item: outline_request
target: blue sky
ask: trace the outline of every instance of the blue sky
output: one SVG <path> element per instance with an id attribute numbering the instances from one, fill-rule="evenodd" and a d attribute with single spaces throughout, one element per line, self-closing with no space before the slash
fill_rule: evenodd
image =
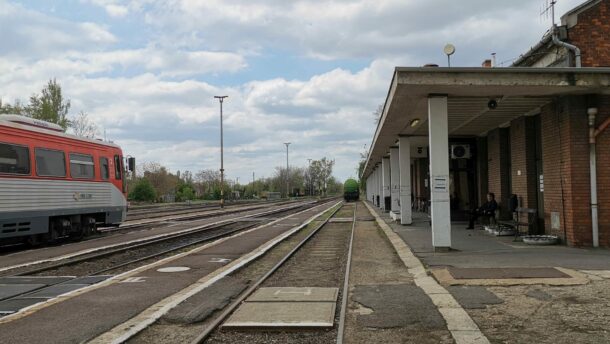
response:
<path id="1" fill-rule="evenodd" d="M 336 160 L 335 175 L 342 180 L 354 175 L 360 153 L 370 142 L 375 128 L 372 112 L 384 101 L 395 66 L 418 66 L 428 63 L 447 64 L 441 48 L 450 41 L 458 48 L 452 60 L 452 66 L 477 66 L 493 52 L 507 64 L 537 42 L 550 25 L 550 20 L 539 15 L 543 1 L 519 0 L 512 1 L 320 0 L 138 0 L 10 1 L 0 0 L 0 38 L 0 96 L 3 102 L 28 99 L 29 95 L 40 90 L 48 79 L 57 77 L 66 97 L 71 98 L 73 116 L 83 110 L 129 155 L 136 156 L 139 162 L 158 162 L 173 170 L 219 169 L 218 105 L 212 95 L 230 95 L 225 104 L 225 168 L 229 177 L 250 180 L 253 171 L 258 176 L 271 176 L 275 167 L 285 164 L 285 142 L 290 141 L 291 166 L 306 166 L 308 158 L 318 159 L 324 157 Z M 564 0 L 557 4 L 557 13 L 563 13 L 582 1 Z"/>

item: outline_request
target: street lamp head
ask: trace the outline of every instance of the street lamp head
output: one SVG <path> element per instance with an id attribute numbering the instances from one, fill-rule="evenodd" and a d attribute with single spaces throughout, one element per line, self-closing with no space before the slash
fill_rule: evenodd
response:
<path id="1" fill-rule="evenodd" d="M 229 96 L 214 96 L 215 99 L 220 99 L 218 100 L 222 103 L 225 97 L 226 98 Z"/>

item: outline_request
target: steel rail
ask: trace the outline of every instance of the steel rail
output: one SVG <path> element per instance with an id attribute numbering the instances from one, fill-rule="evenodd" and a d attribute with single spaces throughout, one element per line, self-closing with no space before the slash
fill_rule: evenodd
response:
<path id="1" fill-rule="evenodd" d="M 228 316 L 234 312 L 237 307 L 274 273 L 299 250 L 326 225 L 333 216 L 342 208 L 343 201 L 340 206 L 330 214 L 331 215 L 320 224 L 308 235 L 301 241 L 264 275 L 245 291 L 235 300 L 216 318 L 212 322 L 200 335 L 191 342 L 191 344 L 199 344 L 204 342 L 209 336 Z"/>
<path id="2" fill-rule="evenodd" d="M 336 344 L 342 344 L 344 336 L 345 321 L 347 305 L 349 289 L 349 282 L 351 266 L 353 244 L 355 229 L 356 221 L 357 201 L 354 205 L 354 209 L 352 225 L 351 234 L 349 245 L 345 276 L 344 277 L 344 284 L 343 289 L 340 316 L 338 329 L 337 340 Z"/>

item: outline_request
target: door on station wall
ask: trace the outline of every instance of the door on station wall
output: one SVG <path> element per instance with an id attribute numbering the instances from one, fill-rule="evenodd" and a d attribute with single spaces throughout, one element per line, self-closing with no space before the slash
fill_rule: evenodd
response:
<path id="1" fill-rule="evenodd" d="M 537 216 L 536 231 L 540 233 L 544 232 L 545 227 L 544 210 L 544 177 L 542 153 L 542 144 L 541 121 L 540 115 L 536 115 L 534 118 L 535 134 L 535 147 L 536 153 L 535 157 L 536 163 L 537 187 L 536 197 L 537 209 Z"/>
<path id="2" fill-rule="evenodd" d="M 450 161 L 449 165 L 450 169 L 450 195 L 451 221 L 464 221 L 468 219 L 468 213 L 471 209 L 476 208 L 477 198 L 476 179 L 477 181 L 475 152 L 476 141 L 462 141 L 456 142 L 450 140 Z"/>

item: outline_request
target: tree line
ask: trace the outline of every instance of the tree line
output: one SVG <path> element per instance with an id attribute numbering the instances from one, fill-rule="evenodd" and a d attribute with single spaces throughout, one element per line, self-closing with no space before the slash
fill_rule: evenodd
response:
<path id="1" fill-rule="evenodd" d="M 222 188 L 226 199 L 255 199 L 265 198 L 268 192 L 276 192 L 285 197 L 337 195 L 342 192 L 343 184 L 331 175 L 334 162 L 325 158 L 321 159 L 312 161 L 309 167 L 292 167 L 288 170 L 284 167 L 276 167 L 272 176 L 239 183 L 237 179 L 226 179 L 222 185 L 220 181 L 220 172 L 216 170 L 206 169 L 194 173 L 190 171 L 171 173 L 166 167 L 154 162 L 143 163 L 137 166 L 136 171 L 131 177 L 128 184 L 130 200 L 142 202 L 177 202 L 195 200 L 219 200 Z"/>

